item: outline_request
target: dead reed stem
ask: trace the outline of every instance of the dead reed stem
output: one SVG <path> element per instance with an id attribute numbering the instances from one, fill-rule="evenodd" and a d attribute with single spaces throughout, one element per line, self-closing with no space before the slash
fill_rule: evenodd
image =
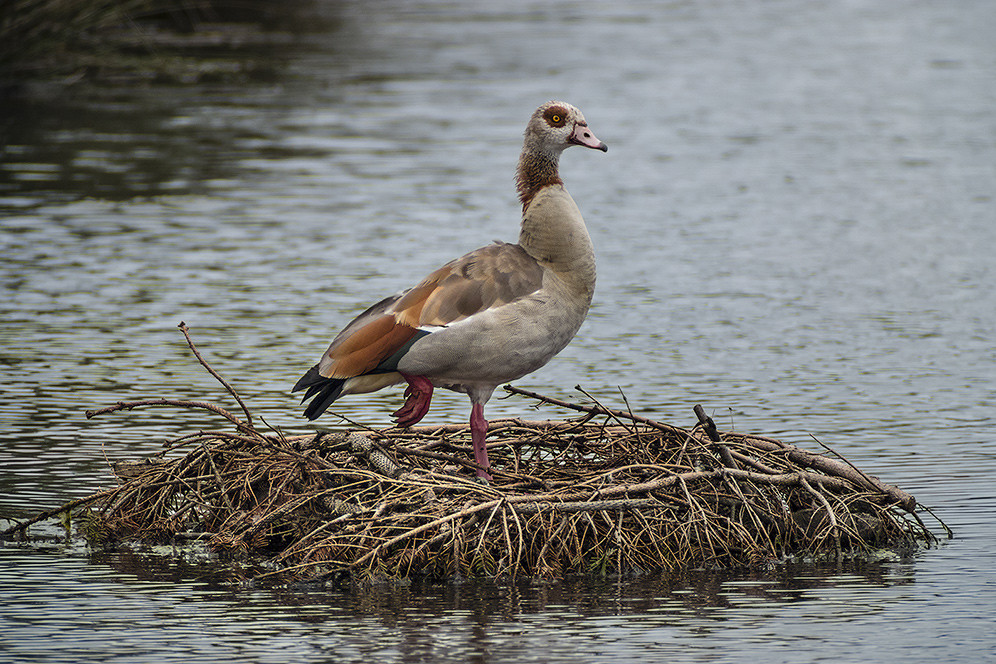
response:
<path id="1" fill-rule="evenodd" d="M 442 578 L 457 575 L 554 577 L 577 573 L 625 573 L 688 567 L 732 567 L 770 564 L 791 556 L 838 559 L 885 547 L 907 549 L 936 541 L 916 514 L 916 498 L 860 471 L 848 461 L 813 453 L 766 437 L 719 431 L 701 408 L 696 408 L 697 426 L 684 429 L 600 404 L 574 404 L 508 386 L 508 392 L 582 413 L 580 419 L 557 421 L 499 420 L 491 423 L 488 439 L 494 482 L 485 485 L 473 478 L 469 427 L 453 425 L 329 432 L 289 437 L 264 433 L 255 428 L 248 408 L 229 385 L 207 366 L 180 324 L 192 351 L 243 408 L 245 420 L 206 402 L 161 399 L 125 402 L 87 413 L 88 417 L 146 405 L 204 409 L 225 418 L 237 432 L 199 431 L 167 443 L 163 456 L 186 446 L 187 454 L 115 467 L 121 485 L 83 500 L 85 531 L 92 541 L 203 539 L 216 551 L 251 555 L 264 566 L 251 575 L 260 583 L 411 576 Z"/>

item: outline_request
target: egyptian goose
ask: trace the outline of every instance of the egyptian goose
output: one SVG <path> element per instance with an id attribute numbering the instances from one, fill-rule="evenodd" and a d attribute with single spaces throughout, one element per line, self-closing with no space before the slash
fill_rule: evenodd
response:
<path id="1" fill-rule="evenodd" d="M 317 418 L 341 395 L 370 392 L 407 381 L 406 402 L 393 415 L 401 428 L 416 424 L 426 415 L 435 386 L 466 393 L 472 402 L 470 424 L 478 477 L 490 480 L 484 407 L 498 385 L 518 379 L 542 367 L 572 340 L 585 318 L 593 295 L 596 273 L 593 247 L 579 209 L 563 185 L 558 169 L 560 154 L 573 144 L 606 152 L 608 147 L 594 136 L 578 108 L 564 102 L 550 101 L 537 108 L 528 123 L 515 177 L 523 211 L 518 245 L 500 242 L 475 250 L 437 269 L 412 288 L 378 302 L 354 319 L 337 335 L 317 365 L 307 371 L 291 391 L 307 390 L 302 402 L 314 397 L 304 413 L 311 421 Z"/>

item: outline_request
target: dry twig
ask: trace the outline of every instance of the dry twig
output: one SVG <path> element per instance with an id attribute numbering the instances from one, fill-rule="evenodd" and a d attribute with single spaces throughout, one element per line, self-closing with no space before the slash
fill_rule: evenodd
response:
<path id="1" fill-rule="evenodd" d="M 233 423 L 237 433 L 202 431 L 171 442 L 164 454 L 189 445 L 189 454 L 131 468 L 120 487 L 80 501 L 91 509 L 86 531 L 103 540 L 130 538 L 165 541 L 193 535 L 208 538 L 216 551 L 251 552 L 270 559 L 271 569 L 255 577 L 272 584 L 299 578 L 369 578 L 377 575 L 443 577 L 455 574 L 554 576 L 572 572 L 621 572 L 690 566 L 726 567 L 766 563 L 797 554 L 838 558 L 882 546 L 910 546 L 935 541 L 915 513 L 914 497 L 865 474 L 851 464 L 758 436 L 718 431 L 700 407 L 695 410 L 701 426 L 690 431 L 600 404 L 572 404 L 508 386 L 508 392 L 584 413 L 579 421 L 492 421 L 488 443 L 495 481 L 483 486 L 472 478 L 469 427 L 452 425 L 352 431 L 292 437 L 268 435 L 254 428 L 249 410 L 231 388 L 247 417 L 244 422 L 225 410 L 205 402 L 156 399 L 121 403 L 87 413 L 87 417 L 146 405 L 208 409 Z M 202 360 L 181 323 L 191 349 Z"/>

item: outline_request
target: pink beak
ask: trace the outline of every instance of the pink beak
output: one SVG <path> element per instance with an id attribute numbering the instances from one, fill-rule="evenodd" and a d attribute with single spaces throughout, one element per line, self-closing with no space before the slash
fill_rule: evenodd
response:
<path id="1" fill-rule="evenodd" d="M 582 146 L 607 152 L 608 148 L 606 144 L 600 141 L 589 129 L 587 125 L 578 123 L 575 127 L 574 131 L 567 141 L 571 144 Z"/>

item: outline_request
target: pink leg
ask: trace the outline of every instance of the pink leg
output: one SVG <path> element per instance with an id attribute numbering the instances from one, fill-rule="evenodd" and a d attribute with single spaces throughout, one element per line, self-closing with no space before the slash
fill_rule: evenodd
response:
<path id="1" fill-rule="evenodd" d="M 419 422 L 427 413 L 430 407 L 434 384 L 423 376 L 416 376 L 401 374 L 408 382 L 408 386 L 405 392 L 406 402 L 402 407 L 393 413 L 398 426 L 403 427 L 411 426 Z"/>
<path id="2" fill-rule="evenodd" d="M 476 463 L 484 468 L 490 468 L 490 464 L 486 447 L 485 440 L 488 428 L 488 422 L 484 419 L 483 404 L 477 403 L 473 403 L 470 421 L 470 425 L 472 437 L 472 442 Z M 493 478 L 486 470 L 480 469 L 477 472 L 477 476 L 489 481 Z"/>

